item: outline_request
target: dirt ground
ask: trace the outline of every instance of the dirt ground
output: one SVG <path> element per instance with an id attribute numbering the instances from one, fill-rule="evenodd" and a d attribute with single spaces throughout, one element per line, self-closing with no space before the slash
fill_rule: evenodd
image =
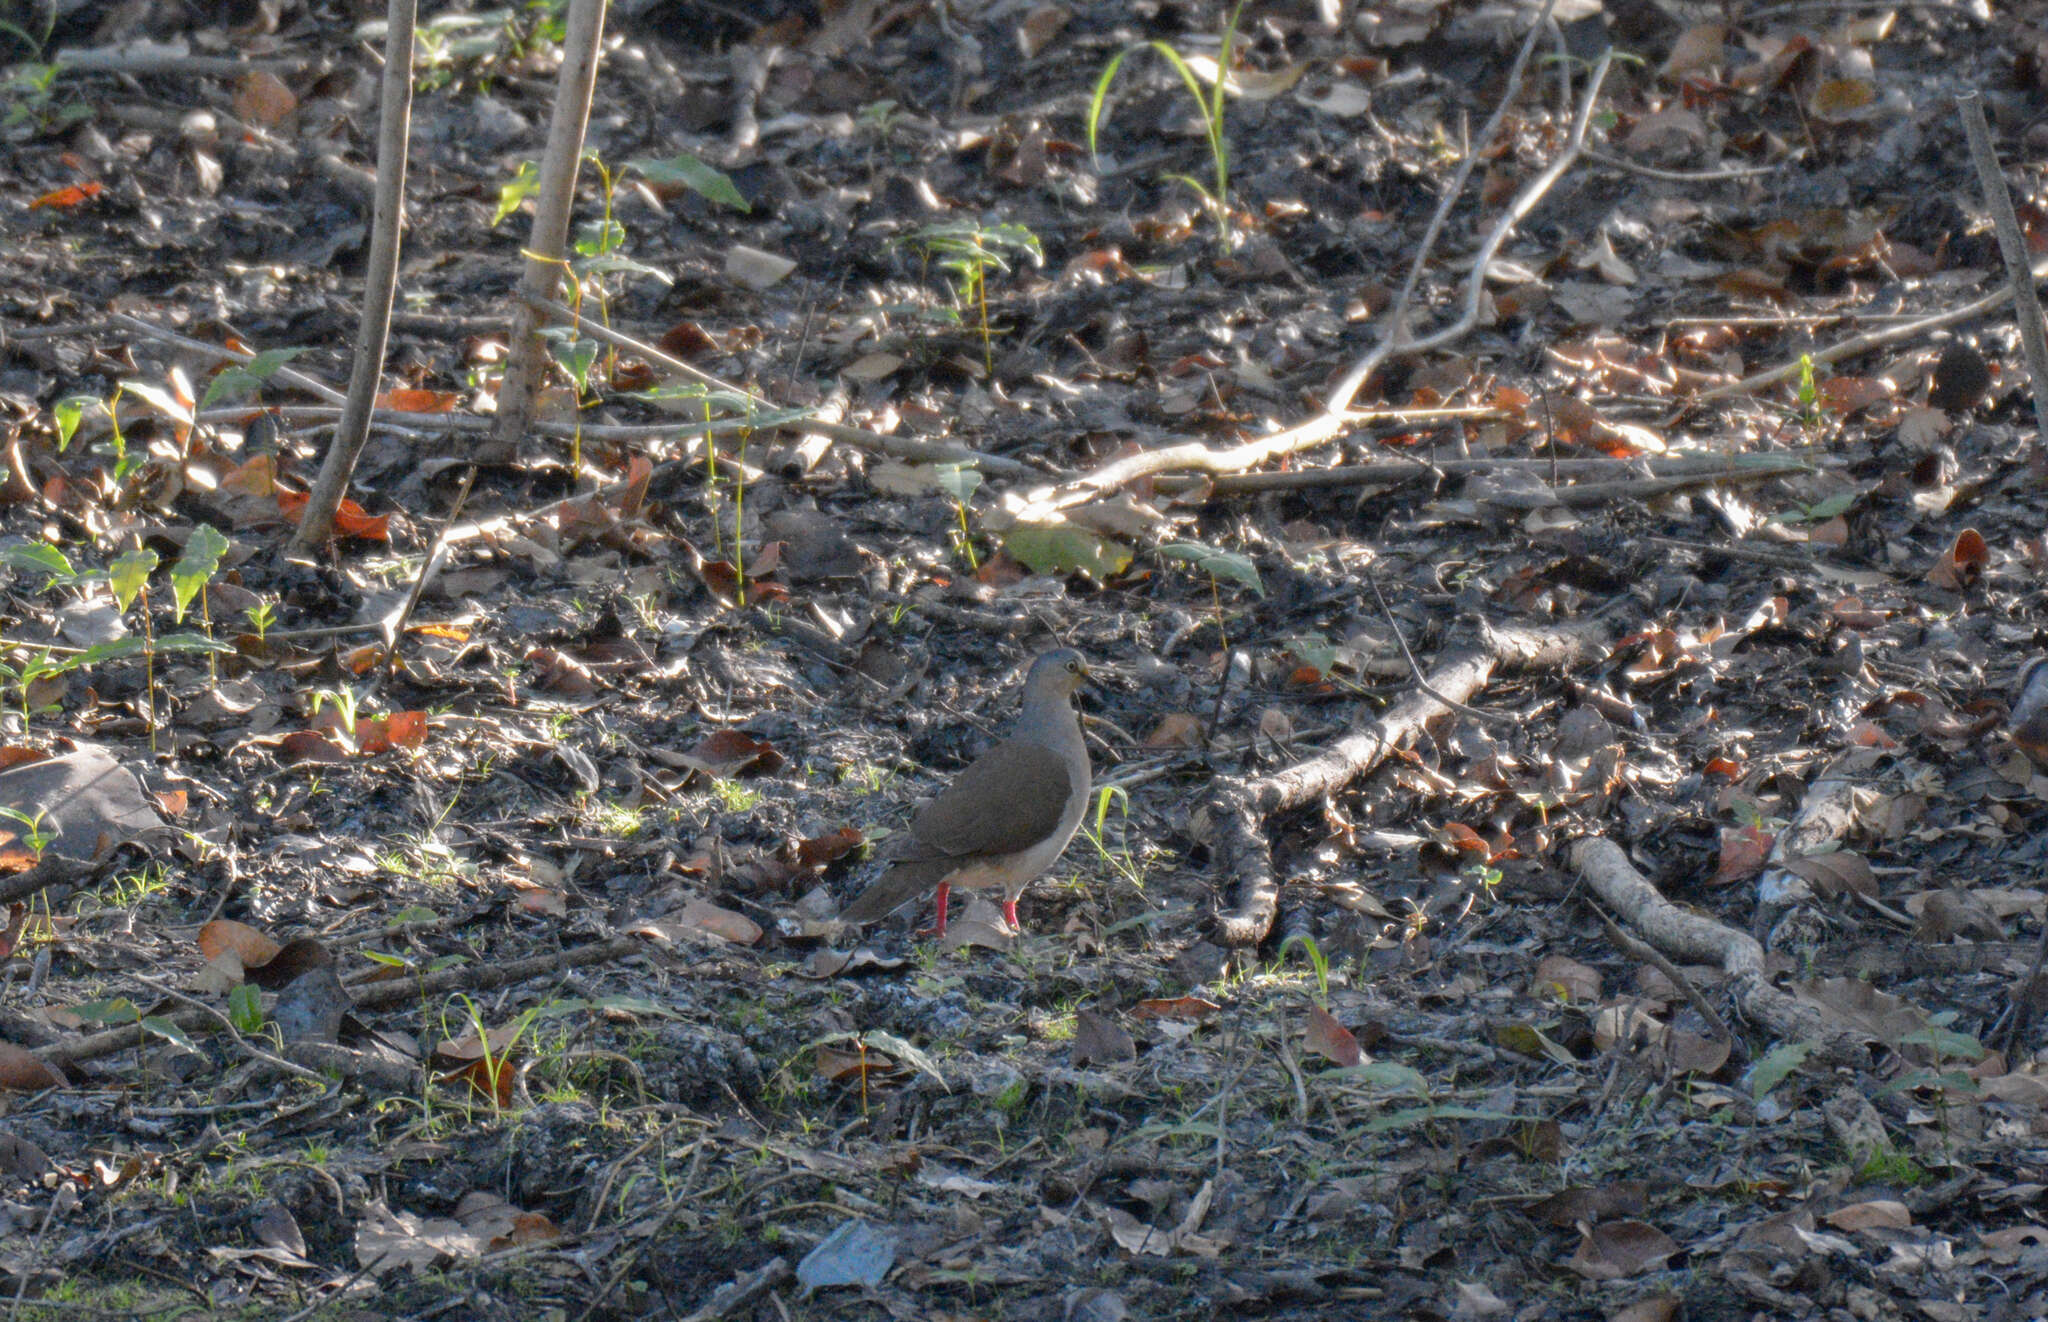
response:
<path id="1" fill-rule="evenodd" d="M 482 464 L 561 55 L 561 3 L 423 6 L 399 294 L 382 405 L 334 543 L 311 563 L 286 552 L 354 353 L 374 171 L 382 8 L 359 0 L 0 0 L 0 646 L 0 898 L 0 1284 L 9 1317 L 917 1319 L 2032 1317 L 2048 1315 L 2048 891 L 2044 893 L 2048 466 L 1998 245 L 1954 97 L 1978 91 L 2031 260 L 2048 248 L 2048 40 L 2039 6 L 1381 4 L 659 0 L 613 3 L 574 213 L 576 307 L 657 353 L 567 328 L 535 431 Z M 1006 730 L 1029 658 L 1065 644 L 1094 664 L 1083 706 L 1098 798 L 1012 934 L 979 902 L 934 941 L 923 904 L 858 932 L 831 922 L 924 799 Z"/>

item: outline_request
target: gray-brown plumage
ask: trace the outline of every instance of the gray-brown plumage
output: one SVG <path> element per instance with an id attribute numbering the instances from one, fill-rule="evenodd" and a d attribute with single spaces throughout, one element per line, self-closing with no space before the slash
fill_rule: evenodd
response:
<path id="1" fill-rule="evenodd" d="M 1015 903 L 1024 888 L 1056 861 L 1084 816 L 1090 788 L 1090 764 L 1071 696 L 1090 675 L 1085 659 L 1071 648 L 1038 655 L 1027 674 L 1020 717 L 1012 734 L 968 766 L 941 794 L 921 807 L 881 875 L 841 912 L 840 920 L 852 923 L 874 922 L 924 892 L 936 889 L 935 935 L 944 934 L 949 893 L 954 888 L 1001 888 L 1005 918 L 1013 929 L 1018 926 Z"/>

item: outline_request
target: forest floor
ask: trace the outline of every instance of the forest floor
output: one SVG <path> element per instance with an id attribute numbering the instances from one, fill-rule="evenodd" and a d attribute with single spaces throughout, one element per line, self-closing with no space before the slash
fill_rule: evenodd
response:
<path id="1" fill-rule="evenodd" d="M 1182 5 L 1071 0 L 614 3 L 575 211 L 577 307 L 659 355 L 566 331 L 535 432 L 481 465 L 560 59 L 559 3 L 424 8 L 399 297 L 383 401 L 337 541 L 313 564 L 286 553 L 351 367 L 374 167 L 381 7 L 338 0 L 9 2 L 0 20 L 0 528 L 0 872 L 0 1288 L 8 1317 L 931 1319 L 2037 1317 L 2048 1313 L 2048 979 L 2043 979 L 2048 667 L 2030 673 L 2048 616 L 2048 460 L 1955 94 L 1980 91 L 2028 243 L 2048 250 L 2048 50 L 2039 7 L 1791 3 L 1690 19 L 1645 1 L 1560 5 L 1511 81 L 1537 6 L 1451 3 Z M 856 932 L 830 921 L 915 807 L 1006 728 L 1030 656 L 1066 644 L 1096 669 L 1082 702 L 1099 798 L 1012 933 L 972 906 L 935 942 L 923 907 Z"/>

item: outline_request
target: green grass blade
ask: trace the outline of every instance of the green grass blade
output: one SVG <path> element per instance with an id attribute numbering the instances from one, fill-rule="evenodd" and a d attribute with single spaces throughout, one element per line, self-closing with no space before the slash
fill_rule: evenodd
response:
<path id="1" fill-rule="evenodd" d="M 1091 158 L 1097 154 L 1097 132 L 1109 88 L 1123 61 L 1136 47 L 1129 47 L 1113 56 L 1105 67 L 1092 93 L 1087 119 L 1087 136 Z"/>

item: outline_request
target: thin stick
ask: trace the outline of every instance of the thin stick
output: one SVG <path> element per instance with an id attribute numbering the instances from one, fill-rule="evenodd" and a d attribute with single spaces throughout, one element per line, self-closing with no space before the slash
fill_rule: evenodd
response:
<path id="1" fill-rule="evenodd" d="M 1672 983 L 1707 1022 L 1721 1041 L 1731 1043 L 1735 1041 L 1732 1031 L 1723 1018 L 1673 962 L 1660 951 L 1621 928 L 1599 904 L 1588 901 L 1611 941 L 1627 956 L 1648 962 Z"/>
<path id="2" fill-rule="evenodd" d="M 1956 97 L 1958 110 L 1963 120 L 1973 162 L 1991 215 L 2010 285 L 2015 293 L 2015 313 L 2029 369 L 2039 436 L 2048 442 L 2048 335 L 2044 335 L 2042 307 L 2028 264 L 2028 252 L 1983 114 L 1981 95 L 1973 91 Z"/>
<path id="3" fill-rule="evenodd" d="M 1587 129 L 1614 54 L 1610 49 L 1596 65 L 1564 149 L 1550 165 L 1529 181 L 1488 233 L 1468 271 L 1464 312 L 1456 321 L 1419 340 L 1405 338 L 1397 316 L 1388 317 L 1389 332 L 1335 384 L 1322 413 L 1298 425 L 1239 448 L 1232 458 L 1244 457 L 1243 468 L 1322 445 L 1369 416 L 1351 412 L 1349 405 L 1370 374 L 1395 350 L 1419 352 L 1453 342 L 1477 324 L 1485 272 L 1493 256 L 1521 219 L 1543 198 L 1582 153 Z M 1017 517 L 1027 521 L 1090 498 L 1132 477 L 1176 468 L 1203 468 L 1214 460 L 1206 446 L 1192 444 L 1165 448 L 1114 462 L 1062 488 L 1048 488 L 1028 494 Z M 1547 1 L 1520 53 L 1509 89 L 1479 140 L 1482 147 L 1512 100 L 1537 30 L 1553 3 Z M 1452 191 L 1441 206 L 1409 277 L 1415 282 L 1456 195 Z"/>
<path id="4" fill-rule="evenodd" d="M 1960 307 L 1862 334 L 1832 346 L 1805 355 L 1805 361 L 1795 360 L 1692 396 L 1681 410 L 1661 425 L 1671 425 L 1700 403 L 1750 394 L 1798 377 L 1810 362 L 1814 365 L 1833 364 L 1887 345 L 1924 336 L 1928 332 L 1979 317 L 1993 311 L 2014 296 L 2011 283 L 2003 283 L 1996 291 Z M 2038 280 L 2048 276 L 2048 259 L 2033 265 L 2030 278 Z"/>
<path id="5" fill-rule="evenodd" d="M 509 338 L 508 356 L 491 440 L 482 449 L 493 459 L 509 458 L 532 427 L 541 378 L 549 359 L 538 335 L 540 317 L 533 300 L 552 297 L 559 285 L 566 253 L 575 181 L 581 160 L 601 46 L 606 0 L 570 0 L 551 120 L 535 200 L 535 213 Z"/>
<path id="6" fill-rule="evenodd" d="M 1386 330 L 1375 348 L 1355 363 L 1331 390 L 1325 412 L 1343 411 L 1389 351 L 1406 340 L 1405 313 L 1442 230 L 1476 164 L 1477 151 L 1465 153 L 1423 235 L 1403 285 L 1385 319 Z M 1478 150 L 1484 150 L 1497 134 L 1515 100 L 1533 50 L 1552 13 L 1555 0 L 1545 0 L 1529 28 L 1511 66 L 1504 90 L 1478 138 Z M 1483 275 L 1484 262 L 1476 269 Z"/>
<path id="7" fill-rule="evenodd" d="M 425 589 L 446 559 L 450 533 L 460 515 L 472 488 L 477 471 L 476 465 L 470 464 L 466 468 L 452 507 L 405 599 L 403 606 L 384 631 L 385 656 L 385 679 L 388 683 L 395 673 L 397 658 L 397 644 Z"/>
<path id="8" fill-rule="evenodd" d="M 381 380 L 388 343 L 402 237 L 417 0 L 388 0 L 385 63 L 381 85 L 377 176 L 362 301 L 350 381 L 342 415 L 287 551 L 287 558 L 309 558 L 331 538 L 335 516 L 369 434 L 371 416 Z"/>
<path id="9" fill-rule="evenodd" d="M 108 326 L 123 329 L 218 360 L 245 362 L 253 360 L 256 354 L 195 339 L 170 331 L 138 317 L 123 313 L 114 313 L 108 319 Z M 305 390 L 337 407 L 345 404 L 346 398 L 341 392 L 311 376 L 289 366 L 280 366 L 274 375 L 278 380 Z M 244 406 L 236 409 L 218 411 L 237 419 L 248 416 L 252 410 Z M 210 414 L 197 420 L 206 421 Z"/>
<path id="10" fill-rule="evenodd" d="M 1383 618 L 1391 629 L 1409 668 L 1412 679 L 1424 694 L 1451 709 L 1497 725 L 1520 725 L 1522 718 L 1489 712 L 1467 705 L 1440 692 L 1430 684 L 1421 669 L 1377 582 L 1376 576 L 1367 569 L 1362 571 L 1378 605 Z"/>

